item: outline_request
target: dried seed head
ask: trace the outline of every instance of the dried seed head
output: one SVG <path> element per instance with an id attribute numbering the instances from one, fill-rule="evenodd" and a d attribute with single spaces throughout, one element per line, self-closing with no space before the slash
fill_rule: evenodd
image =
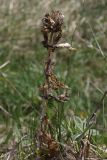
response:
<path id="1" fill-rule="evenodd" d="M 52 11 L 52 13 L 50 14 L 46 14 L 42 20 L 42 31 L 51 32 L 56 32 L 61 31 L 62 23 L 63 25 L 63 20 L 64 16 L 62 15 L 63 14 L 58 11 Z"/>

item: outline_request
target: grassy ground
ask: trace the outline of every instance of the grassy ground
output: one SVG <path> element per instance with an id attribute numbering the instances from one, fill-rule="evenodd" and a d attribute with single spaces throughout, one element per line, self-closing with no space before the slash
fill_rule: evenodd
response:
<path id="1" fill-rule="evenodd" d="M 0 66 L 7 61 L 10 61 L 6 66 L 0 69 L 0 152 L 1 156 L 17 142 L 21 141 L 21 145 L 19 145 L 19 159 L 27 159 L 28 154 L 34 153 L 35 148 L 34 135 L 36 134 L 39 123 L 41 98 L 39 94 L 39 87 L 44 81 L 44 74 L 43 70 L 44 66 L 44 62 L 47 55 L 46 51 L 41 44 L 42 37 L 40 31 L 40 18 L 45 14 L 39 11 L 42 6 L 44 11 L 49 7 L 53 8 L 55 5 L 65 13 L 65 23 L 62 41 L 66 40 L 73 45 L 77 49 L 76 53 L 65 50 L 57 50 L 56 55 L 56 66 L 55 71 L 58 77 L 63 81 L 71 88 L 70 93 L 70 99 L 66 104 L 61 104 L 51 101 L 49 104 L 48 115 L 54 129 L 53 135 L 58 142 L 60 137 L 60 143 L 69 145 L 70 141 L 76 139 L 83 131 L 85 120 L 93 113 L 106 89 L 107 85 L 106 74 L 107 76 L 107 60 L 106 31 L 107 33 L 106 25 L 106 8 L 107 4 L 106 1 L 98 2 L 97 0 L 94 5 L 90 0 L 84 7 L 82 2 L 78 3 L 65 2 L 56 4 L 52 1 L 43 7 L 44 1 L 39 4 L 36 11 L 34 6 L 31 11 L 32 5 L 37 6 L 37 2 L 32 1 L 32 3 L 24 3 L 18 2 L 19 4 L 16 3 L 17 10 L 12 10 L 10 3 L 10 11 L 6 3 L 1 1 L 2 6 L 0 19 L 1 18 L 0 35 Z M 96 122 L 92 129 L 92 143 L 96 148 L 96 155 L 107 159 L 107 152 L 102 152 L 102 148 L 107 147 L 107 137 L 106 133 L 107 129 L 107 111 L 106 106 L 107 102 L 107 98 L 105 98 Z M 64 9 L 64 5 L 68 6 L 68 4 L 74 6 L 69 14 L 70 9 L 66 6 Z M 27 150 L 21 151 L 27 146 Z M 30 144 L 33 147 L 29 147 Z M 75 26 L 77 26 L 76 31 Z"/>

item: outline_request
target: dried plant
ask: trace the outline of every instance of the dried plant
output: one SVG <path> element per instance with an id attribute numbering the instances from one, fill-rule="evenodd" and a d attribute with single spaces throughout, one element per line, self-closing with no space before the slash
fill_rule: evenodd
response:
<path id="1" fill-rule="evenodd" d="M 47 114 L 47 107 L 48 109 L 47 102 L 51 99 L 52 99 L 59 102 L 63 102 L 63 103 L 69 100 L 69 95 L 68 90 L 69 92 L 69 87 L 59 80 L 57 76 L 55 75 L 54 70 L 55 65 L 54 61 L 54 57 L 55 51 L 57 48 L 67 48 L 71 50 L 76 50 L 68 43 L 62 43 L 60 44 L 59 42 L 62 36 L 62 30 L 64 15 L 58 11 L 53 11 L 49 14 L 47 14 L 43 17 L 42 22 L 41 31 L 43 35 L 44 40 L 42 42 L 43 46 L 47 49 L 48 55 L 45 63 L 44 72 L 45 76 L 45 80 L 44 84 L 40 87 L 40 94 L 42 98 L 41 111 L 42 109 L 41 116 L 41 122 L 38 134 L 37 143 L 37 145 L 39 152 L 37 150 L 37 157 L 38 157 L 45 152 L 46 155 L 46 149 L 47 151 L 47 155 L 50 156 L 55 155 L 59 150 L 59 146 L 58 142 L 54 139 L 50 131 L 52 128 L 52 126 L 50 122 L 49 121 Z M 42 152 L 43 153 L 39 154 L 38 153 Z"/>

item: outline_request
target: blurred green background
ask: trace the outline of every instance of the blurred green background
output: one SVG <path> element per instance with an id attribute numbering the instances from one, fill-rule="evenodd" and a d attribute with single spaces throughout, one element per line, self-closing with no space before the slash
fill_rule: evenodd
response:
<path id="1" fill-rule="evenodd" d="M 4 67 L 0 69 L 0 144 L 6 144 L 13 140 L 17 140 L 21 135 L 35 130 L 38 124 L 38 117 L 41 101 L 39 94 L 39 87 L 44 81 L 44 74 L 43 70 L 45 59 L 47 55 L 47 52 L 40 43 L 43 39 L 41 32 L 41 20 L 44 15 L 52 10 L 59 10 L 65 15 L 63 30 L 62 42 L 68 42 L 78 50 L 75 52 L 71 52 L 65 49 L 56 51 L 56 66 L 55 71 L 58 77 L 68 85 L 71 89 L 71 97 L 70 101 L 63 105 L 64 113 L 71 118 L 72 114 L 84 119 L 91 114 L 97 106 L 103 94 L 107 88 L 107 0 L 58 0 L 40 0 L 0 0 L 0 66 L 9 60 L 9 63 Z M 106 97 L 97 121 L 96 129 L 102 133 L 101 143 L 107 144 L 107 99 Z M 49 114 L 53 122 L 56 112 L 55 107 L 50 103 Z"/>

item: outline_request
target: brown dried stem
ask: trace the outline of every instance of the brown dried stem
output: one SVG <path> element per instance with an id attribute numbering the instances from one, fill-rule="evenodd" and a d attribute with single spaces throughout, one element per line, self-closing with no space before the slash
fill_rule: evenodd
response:
<path id="1" fill-rule="evenodd" d="M 43 149 L 43 144 L 47 145 L 48 147 L 48 151 L 51 152 L 51 151 L 55 153 L 56 152 L 58 151 L 59 145 L 52 137 L 51 133 L 46 129 L 51 130 L 52 126 L 49 121 L 48 117 L 46 116 L 47 110 L 47 101 L 50 99 L 52 99 L 59 102 L 65 102 L 69 100 L 68 91 L 69 88 L 64 83 L 60 82 L 57 77 L 54 73 L 54 63 L 53 59 L 55 52 L 56 49 L 59 48 L 67 48 L 71 50 L 73 50 L 73 49 L 70 44 L 66 43 L 58 44 L 59 41 L 62 35 L 62 30 L 63 20 L 64 16 L 58 11 L 52 11 L 52 13 L 50 14 L 46 14 L 42 20 L 41 32 L 42 32 L 44 40 L 43 39 L 42 43 L 45 48 L 47 48 L 48 55 L 45 63 L 44 72 L 45 76 L 45 80 L 44 84 L 40 87 L 40 92 L 42 99 L 41 110 L 41 119 L 40 126 L 38 134 L 37 142 L 37 146 L 39 149 L 39 150 Z M 38 154 L 37 159 L 39 156 Z M 63 89 L 63 92 L 60 91 L 62 91 Z"/>

